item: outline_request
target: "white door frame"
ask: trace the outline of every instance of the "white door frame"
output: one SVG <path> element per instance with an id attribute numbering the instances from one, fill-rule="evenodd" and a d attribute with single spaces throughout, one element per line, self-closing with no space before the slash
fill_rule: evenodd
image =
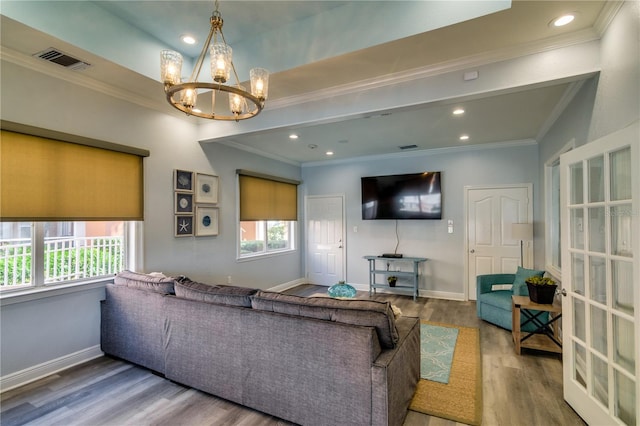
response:
<path id="1" fill-rule="evenodd" d="M 304 209 L 304 224 L 305 228 L 304 235 L 304 264 L 305 278 L 309 278 L 308 263 L 308 242 L 309 244 L 308 235 L 308 199 L 335 198 L 340 198 L 342 203 L 342 228 L 341 232 L 342 236 L 342 243 L 343 249 L 341 250 L 342 262 L 342 276 L 345 281 L 347 276 L 346 273 L 347 268 L 346 265 L 346 211 L 345 194 L 326 194 L 324 195 L 309 195 L 305 196 Z"/>
<path id="2" fill-rule="evenodd" d="M 469 242 L 468 227 L 469 223 L 468 210 L 468 203 L 469 191 L 476 190 L 504 189 L 517 188 L 526 188 L 529 196 L 528 211 L 528 216 L 531 223 L 534 223 L 533 218 L 533 183 L 522 183 L 520 184 L 507 184 L 485 185 L 470 185 L 464 186 L 463 206 L 464 212 L 464 300 L 466 301 L 470 300 L 469 295 L 469 284 L 468 282 L 469 266 L 468 256 L 469 252 Z M 534 252 L 533 241 L 531 247 L 526 256 L 532 256 Z"/>

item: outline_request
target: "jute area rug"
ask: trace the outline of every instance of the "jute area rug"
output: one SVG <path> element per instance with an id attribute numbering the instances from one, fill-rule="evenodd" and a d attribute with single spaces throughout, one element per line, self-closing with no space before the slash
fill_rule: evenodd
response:
<path id="1" fill-rule="evenodd" d="M 463 423 L 476 426 L 481 424 L 482 416 L 482 367 L 480 351 L 479 332 L 477 328 L 463 327 L 440 323 L 422 321 L 422 323 L 458 329 L 458 335 L 454 352 L 449 380 L 447 384 L 421 379 L 419 381 L 413 399 L 409 408 L 414 411 Z"/>

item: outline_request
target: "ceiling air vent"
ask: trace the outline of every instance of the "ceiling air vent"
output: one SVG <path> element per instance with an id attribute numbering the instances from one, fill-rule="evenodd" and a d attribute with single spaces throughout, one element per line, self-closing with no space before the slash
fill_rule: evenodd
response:
<path id="1" fill-rule="evenodd" d="M 32 55 L 34 56 L 47 61 L 55 63 L 64 67 L 68 69 L 75 70 L 83 70 L 91 66 L 90 64 L 68 55 L 54 48 L 50 48 L 46 50 Z"/>
<path id="2" fill-rule="evenodd" d="M 414 144 L 410 144 L 412 145 L 407 145 L 399 146 L 399 149 L 402 150 L 408 150 L 418 148 L 418 146 Z"/>

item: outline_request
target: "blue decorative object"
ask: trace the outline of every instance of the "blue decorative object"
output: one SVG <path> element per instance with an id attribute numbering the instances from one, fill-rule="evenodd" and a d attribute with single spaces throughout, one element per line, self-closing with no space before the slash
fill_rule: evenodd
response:
<path id="1" fill-rule="evenodd" d="M 335 298 L 354 298 L 356 295 L 356 289 L 352 286 L 348 284 L 343 281 L 341 281 L 331 286 L 328 290 L 328 296 Z"/>

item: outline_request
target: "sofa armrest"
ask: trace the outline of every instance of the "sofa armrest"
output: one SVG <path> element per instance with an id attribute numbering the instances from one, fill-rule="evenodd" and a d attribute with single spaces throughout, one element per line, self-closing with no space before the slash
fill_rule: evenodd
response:
<path id="1" fill-rule="evenodd" d="M 396 348 L 383 350 L 373 363 L 372 370 L 372 425 L 402 425 L 413 397 L 420 373 L 420 323 L 418 318 L 406 317 L 401 317 L 396 322 L 399 335 L 399 340 Z"/>
<path id="2" fill-rule="evenodd" d="M 478 299 L 481 294 L 491 292 L 493 285 L 502 284 L 513 284 L 515 278 L 515 274 L 506 274 L 494 274 L 478 275 L 476 288 Z"/>

